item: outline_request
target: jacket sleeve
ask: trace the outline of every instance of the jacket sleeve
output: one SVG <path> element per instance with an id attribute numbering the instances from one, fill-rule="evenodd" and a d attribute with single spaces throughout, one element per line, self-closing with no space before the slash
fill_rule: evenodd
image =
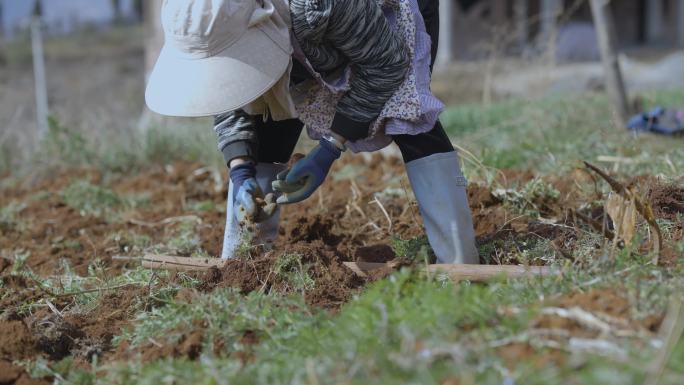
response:
<path id="1" fill-rule="evenodd" d="M 239 157 L 250 157 L 256 159 L 259 145 L 254 121 L 255 117 L 248 114 L 241 109 L 215 116 L 214 129 L 217 135 L 219 152 L 221 151 L 227 164 L 233 159 Z"/>
<path id="2" fill-rule="evenodd" d="M 401 37 L 393 30 L 378 4 L 377 0 L 293 0 L 306 3 L 306 19 L 314 35 L 335 47 L 339 53 L 347 58 L 352 68 L 353 73 L 350 83 L 350 91 L 340 100 L 333 122 L 332 130 L 351 141 L 367 137 L 371 121 L 377 118 L 385 104 L 402 84 L 409 69 L 409 56 Z"/>

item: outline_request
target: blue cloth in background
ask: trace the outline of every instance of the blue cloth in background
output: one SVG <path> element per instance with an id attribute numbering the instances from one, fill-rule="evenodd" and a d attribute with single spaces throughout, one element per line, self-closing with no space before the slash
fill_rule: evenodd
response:
<path id="1" fill-rule="evenodd" d="M 659 106 L 654 108 L 647 112 L 638 114 L 632 117 L 627 124 L 627 128 L 635 132 L 648 132 L 671 136 L 684 135 L 684 110 L 678 110 L 668 109 Z"/>

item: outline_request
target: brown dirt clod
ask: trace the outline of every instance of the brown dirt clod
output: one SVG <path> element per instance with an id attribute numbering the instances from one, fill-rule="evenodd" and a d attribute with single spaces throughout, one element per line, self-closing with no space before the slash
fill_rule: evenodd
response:
<path id="1" fill-rule="evenodd" d="M 27 326 L 23 321 L 15 320 L 11 321 L 0 321 L 0 358 L 19 359 L 27 358 L 37 353 L 37 341 Z"/>

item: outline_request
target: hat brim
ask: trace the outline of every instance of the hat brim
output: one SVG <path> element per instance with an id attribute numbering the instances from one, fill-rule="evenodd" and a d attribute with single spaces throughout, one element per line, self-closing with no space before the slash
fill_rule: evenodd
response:
<path id="1" fill-rule="evenodd" d="M 282 76 L 288 67 L 291 55 L 283 50 L 258 28 L 251 28 L 234 44 L 213 56 L 206 58 L 188 58 L 181 55 L 174 49 L 165 45 L 149 78 L 145 94 L 146 103 L 151 110 L 162 115 L 185 117 L 212 116 L 239 109 L 252 102 L 269 90 Z"/>

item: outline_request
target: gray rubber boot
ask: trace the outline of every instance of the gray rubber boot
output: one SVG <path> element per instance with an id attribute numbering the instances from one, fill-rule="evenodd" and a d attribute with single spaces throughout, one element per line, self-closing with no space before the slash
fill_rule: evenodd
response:
<path id="1" fill-rule="evenodd" d="M 221 259 L 230 259 L 235 257 L 237 250 L 241 247 L 243 242 L 249 241 L 251 245 L 269 245 L 273 243 L 277 237 L 280 215 L 280 208 L 277 208 L 273 216 L 264 222 L 257 224 L 256 232 L 250 241 L 239 225 L 235 216 L 233 201 L 233 184 L 229 183 L 226 214 L 226 224 L 225 228 L 222 254 Z M 257 181 L 265 196 L 273 191 L 271 184 L 276 178 L 276 175 L 285 169 L 286 165 L 282 164 L 260 163 L 256 165 L 257 173 Z"/>
<path id="2" fill-rule="evenodd" d="M 476 245 L 471 211 L 468 205 L 466 186 L 467 182 L 460 169 L 460 161 L 457 152 L 436 154 L 406 163 L 405 167 L 423 219 L 429 242 L 436 254 L 438 263 L 460 263 L 475 264 L 479 263 L 479 257 Z"/>

